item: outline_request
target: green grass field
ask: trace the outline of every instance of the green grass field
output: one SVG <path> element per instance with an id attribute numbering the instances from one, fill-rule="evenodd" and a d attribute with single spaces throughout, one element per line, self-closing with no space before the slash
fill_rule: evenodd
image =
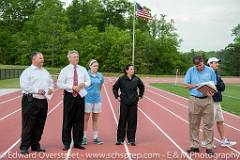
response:
<path id="1" fill-rule="evenodd" d="M 19 79 L 18 78 L 16 79 L 12 79 L 4 80 L 0 80 L 0 89 L 5 88 L 20 88 L 19 83 Z"/>
<path id="2" fill-rule="evenodd" d="M 226 89 L 223 93 L 223 97 L 222 108 L 226 111 L 230 112 L 237 115 L 240 115 L 240 85 L 238 84 L 228 84 L 226 85 Z M 189 96 L 188 90 L 186 89 L 181 85 L 177 84 L 178 85 L 170 84 L 154 83 L 150 85 L 152 86 L 166 91 L 168 91 L 178 95 L 188 98 Z"/>

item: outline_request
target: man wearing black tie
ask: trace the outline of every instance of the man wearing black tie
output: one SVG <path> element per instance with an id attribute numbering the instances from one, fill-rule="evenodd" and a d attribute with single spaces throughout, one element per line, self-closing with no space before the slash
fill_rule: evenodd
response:
<path id="1" fill-rule="evenodd" d="M 87 93 L 87 92 L 84 87 L 88 87 L 90 84 L 90 78 L 86 69 L 78 64 L 79 60 L 79 54 L 77 51 L 73 50 L 74 51 L 69 51 L 68 55 L 68 59 L 70 64 L 63 68 L 60 73 L 58 79 L 57 84 L 59 88 L 64 89 L 64 101 L 63 120 L 62 137 L 62 141 L 64 146 L 63 150 L 67 150 L 70 148 L 71 140 L 72 140 L 71 136 L 71 132 L 73 132 L 73 138 L 74 148 L 82 149 L 86 149 L 85 148 L 81 146 L 82 138 L 83 138 L 84 124 L 84 107 L 85 101 L 84 103 L 84 98 Z"/>

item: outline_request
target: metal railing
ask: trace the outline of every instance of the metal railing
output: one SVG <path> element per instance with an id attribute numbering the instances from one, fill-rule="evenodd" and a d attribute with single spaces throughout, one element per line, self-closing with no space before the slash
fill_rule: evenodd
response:
<path id="1" fill-rule="evenodd" d="M 19 78 L 24 69 L 0 69 L 0 80 L 4 80 L 8 79 Z"/>

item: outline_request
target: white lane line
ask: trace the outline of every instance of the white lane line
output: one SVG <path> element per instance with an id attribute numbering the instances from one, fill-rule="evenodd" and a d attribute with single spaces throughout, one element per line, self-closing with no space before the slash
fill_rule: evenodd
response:
<path id="1" fill-rule="evenodd" d="M 0 160 L 4 158 L 7 154 L 9 152 L 19 143 L 21 139 L 19 138 L 16 142 L 11 145 L 6 151 L 1 154 L 0 155 Z"/>
<path id="2" fill-rule="evenodd" d="M 233 99 L 235 99 L 240 100 L 240 98 L 237 97 L 224 94 L 222 95 Z"/>
<path id="3" fill-rule="evenodd" d="M 9 102 L 18 98 L 21 98 L 23 96 L 21 95 L 18 96 L 13 98 L 0 102 L 0 105 L 5 103 Z M 60 89 L 55 89 L 54 92 L 58 91 Z"/>
<path id="4" fill-rule="evenodd" d="M 12 112 L 1 118 L 0 117 L 0 121 L 4 120 L 5 119 L 18 112 L 22 109 L 20 108 Z"/>
<path id="5" fill-rule="evenodd" d="M 230 116 L 234 117 L 238 119 L 240 119 L 240 116 L 238 116 L 234 114 L 223 110 L 224 113 L 229 115 Z"/>
<path id="6" fill-rule="evenodd" d="M 165 131 L 158 125 L 157 124 L 157 123 L 152 120 L 142 109 L 138 108 L 138 109 L 151 123 L 163 134 L 164 134 L 165 137 L 177 148 L 179 149 L 184 156 L 185 157 L 190 160 L 192 160 L 192 158 L 178 145 Z"/>
<path id="7" fill-rule="evenodd" d="M 21 108 L 20 108 L 16 110 L 1 118 L 0 117 L 0 121 L 1 121 L 7 118 L 21 110 Z M 58 89 L 54 90 L 57 91 L 57 90 Z"/>
<path id="8" fill-rule="evenodd" d="M 177 114 L 166 108 L 160 104 L 153 100 L 147 96 L 143 96 L 151 102 L 155 104 L 164 110 L 168 112 L 179 119 L 185 122 L 186 123 L 187 123 L 189 122 Z"/>
<path id="9" fill-rule="evenodd" d="M 1 154 L 0 155 L 0 160 L 4 158 L 7 154 L 9 151 L 10 151 L 20 142 L 21 138 L 19 138 L 16 142 L 11 145 L 6 151 Z M 55 107 L 53 108 L 48 112 L 48 116 L 58 107 L 62 104 L 62 101 L 60 101 L 57 105 L 53 106 Z"/>
<path id="10" fill-rule="evenodd" d="M 161 94 L 154 91 L 148 90 L 150 93 L 151 91 L 151 93 L 166 99 L 169 101 L 170 101 L 187 109 L 188 107 L 188 106 L 178 102 L 165 96 L 161 95 Z M 239 132 L 240 132 L 240 129 L 237 128 L 225 122 L 224 123 L 225 125 Z"/>
<path id="11" fill-rule="evenodd" d="M 103 85 L 105 93 L 107 97 L 111 110 L 115 121 L 116 125 L 118 125 L 118 123 L 115 112 L 114 111 L 113 106 L 110 99 L 107 91 L 105 85 Z M 131 155 L 131 153 L 130 153 L 127 145 L 125 141 L 124 144 L 124 146 L 129 160 L 132 160 Z"/>
<path id="12" fill-rule="evenodd" d="M 22 95 L 15 97 L 4 101 L 0 102 L 0 106 L 1 105 L 8 102 L 12 101 L 18 98 L 22 97 Z"/>
<path id="13" fill-rule="evenodd" d="M 171 111 L 155 101 L 150 98 L 146 96 L 143 96 L 146 98 L 151 102 L 155 104 L 164 110 L 168 112 L 174 116 L 175 117 L 179 119 L 188 124 L 189 124 L 189 122 L 183 118 L 179 116 L 175 113 Z M 231 147 L 228 147 L 229 149 L 235 152 L 240 155 L 240 152 L 237 150 Z M 214 137 L 215 140 L 220 143 L 220 140 Z M 203 132 L 201 128 L 200 130 L 202 132 Z"/>
<path id="14" fill-rule="evenodd" d="M 66 156 L 64 160 L 68 160 L 70 158 L 72 149 L 74 144 L 73 139 L 71 141 L 70 148 L 69 148 Z"/>
<path id="15" fill-rule="evenodd" d="M 169 94 L 180 98 L 186 100 L 190 100 L 186 98 L 178 95 L 164 90 L 157 88 L 154 87 L 150 85 L 148 85 L 148 87 L 153 89 L 156 90 L 163 92 L 167 94 Z M 232 116 L 238 119 L 240 119 L 240 116 L 238 116 L 229 112 L 227 112 L 223 110 L 224 113 L 230 115 L 228 116 Z"/>

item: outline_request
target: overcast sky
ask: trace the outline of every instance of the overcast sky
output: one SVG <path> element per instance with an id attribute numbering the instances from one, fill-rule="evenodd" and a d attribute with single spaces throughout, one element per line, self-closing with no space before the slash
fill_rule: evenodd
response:
<path id="1" fill-rule="evenodd" d="M 240 23 L 240 0 L 137 0 L 135 1 L 141 4 L 141 5 L 146 6 L 152 10 L 152 14 L 156 14 L 158 15 L 163 14 L 167 14 L 167 20 L 174 19 L 175 23 L 175 27 L 179 36 L 183 41 L 180 48 L 181 51 L 190 51 L 191 49 L 209 51 L 213 50 L 217 50 L 225 48 L 233 39 L 231 31 L 233 27 Z M 61 0 L 68 5 L 72 0 Z"/>

